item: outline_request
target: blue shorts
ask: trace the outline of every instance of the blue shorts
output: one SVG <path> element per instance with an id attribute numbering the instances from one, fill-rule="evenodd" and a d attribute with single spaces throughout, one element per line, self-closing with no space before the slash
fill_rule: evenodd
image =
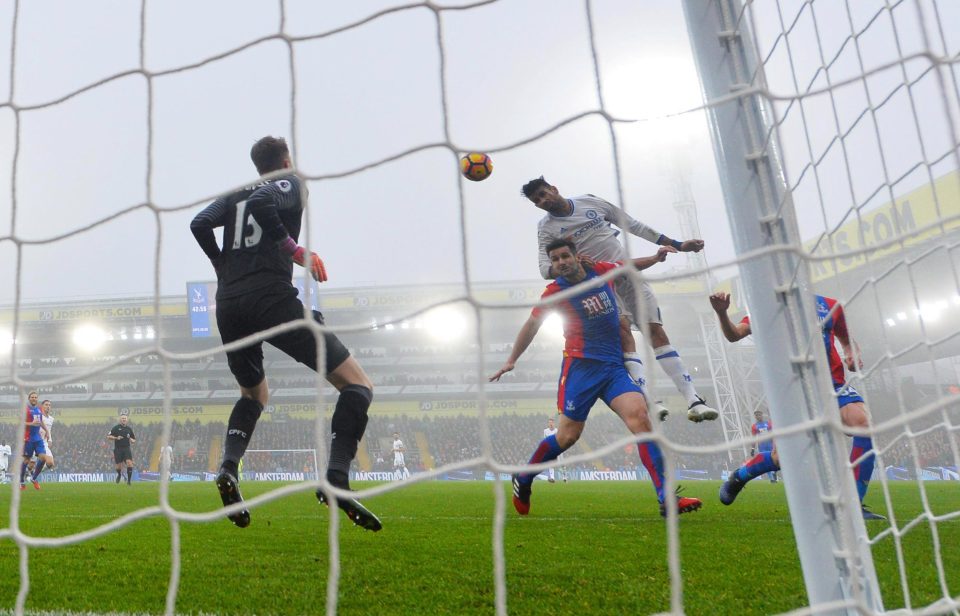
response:
<path id="1" fill-rule="evenodd" d="M 37 455 L 44 455 L 47 453 L 44 441 L 40 440 L 41 441 L 26 441 L 24 444 L 23 457 L 28 458 Z"/>
<path id="2" fill-rule="evenodd" d="M 863 403 L 865 402 L 861 395 L 854 388 L 848 384 L 843 384 L 841 385 L 835 385 L 835 392 L 837 396 L 838 405 L 840 409 L 849 404 L 859 402 Z"/>
<path id="3" fill-rule="evenodd" d="M 559 383 L 557 405 L 560 413 L 575 421 L 585 421 L 592 407 L 599 398 L 607 404 L 620 395 L 629 392 L 643 393 L 641 389 L 632 379 L 622 363 L 580 358 L 566 357 L 563 362 Z"/>

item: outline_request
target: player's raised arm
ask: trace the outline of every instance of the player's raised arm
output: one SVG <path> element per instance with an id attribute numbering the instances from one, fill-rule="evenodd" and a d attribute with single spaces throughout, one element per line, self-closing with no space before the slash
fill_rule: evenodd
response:
<path id="1" fill-rule="evenodd" d="M 247 207 L 251 215 L 263 231 L 267 238 L 277 242 L 281 251 L 299 265 L 309 269 L 313 278 L 320 282 L 327 281 L 327 275 L 324 263 L 314 251 L 309 253 L 292 238 L 279 215 L 279 210 L 292 207 L 299 203 L 300 195 L 300 183 L 291 178 L 268 183 L 257 189 L 247 200 Z"/>
<path id="2" fill-rule="evenodd" d="M 668 246 L 661 246 L 658 250 L 656 254 L 646 257 L 636 258 L 631 260 L 633 264 L 637 269 L 642 270 L 646 269 L 658 263 L 660 263 L 666 260 L 667 255 L 676 253 L 677 251 L 674 247 Z"/>
<path id="3" fill-rule="evenodd" d="M 191 230 L 197 242 L 211 261 L 216 261 L 220 256 L 221 252 L 213 229 L 224 226 L 228 208 L 226 201 L 222 198 L 216 200 L 195 216 L 190 225 Z"/>
<path id="4" fill-rule="evenodd" d="M 657 231 L 643 223 L 633 218 L 624 210 L 602 199 L 597 198 L 605 212 L 605 219 L 620 228 L 638 237 L 662 246 L 671 246 L 681 252 L 698 252 L 704 248 L 704 241 L 700 239 L 693 239 L 682 241 L 675 240 Z"/>
<path id="5" fill-rule="evenodd" d="M 519 332 L 515 341 L 510 355 L 502 368 L 489 378 L 489 382 L 498 381 L 502 375 L 514 369 L 516 362 L 523 353 L 529 346 L 535 337 L 541 326 L 545 317 L 543 313 L 539 311 L 535 311 L 526 321 Z"/>
<path id="6" fill-rule="evenodd" d="M 729 319 L 728 311 L 730 304 L 730 294 L 719 292 L 710 296 L 710 300 L 711 306 L 716 313 L 723 333 L 726 339 L 731 342 L 736 342 L 751 334 L 751 327 L 749 323 L 739 323 L 735 324 Z"/>
<path id="7" fill-rule="evenodd" d="M 705 242 L 701 239 L 692 239 L 681 241 L 673 239 L 665 235 L 661 235 L 655 243 L 665 246 L 671 246 L 675 248 L 680 252 L 699 252 L 704 248 Z"/>
<path id="8" fill-rule="evenodd" d="M 623 209 L 605 200 L 594 195 L 588 195 L 596 200 L 595 206 L 604 211 L 604 219 L 611 223 L 617 227 L 652 243 L 659 243 L 657 238 L 664 237 L 659 232 L 632 217 Z"/>
<path id="9" fill-rule="evenodd" d="M 833 331 L 842 348 L 843 359 L 847 369 L 852 372 L 856 372 L 863 367 L 863 362 L 859 350 L 859 346 L 850 336 L 846 325 L 844 312 L 841 304 L 837 301 L 831 310 L 831 313 L 834 324 Z"/>

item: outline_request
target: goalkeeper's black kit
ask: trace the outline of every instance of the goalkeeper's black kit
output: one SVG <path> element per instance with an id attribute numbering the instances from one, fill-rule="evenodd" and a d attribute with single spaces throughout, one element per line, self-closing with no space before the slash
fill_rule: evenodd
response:
<path id="1" fill-rule="evenodd" d="M 304 309 L 292 284 L 293 262 L 278 246 L 289 236 L 297 243 L 300 234 L 303 209 L 300 179 L 291 175 L 246 188 L 216 200 L 199 213 L 191 223 L 191 231 L 215 267 L 218 280 L 216 318 L 222 341 L 226 344 L 281 324 L 304 318 Z M 227 354 L 229 367 L 241 386 L 254 387 L 265 377 L 261 342 Z M 315 336 L 303 330 L 295 330 L 267 339 L 271 344 L 312 369 L 318 370 Z M 349 352 L 334 334 L 324 333 L 326 373 L 331 372 L 349 356 Z M 223 247 L 218 247 L 214 231 L 218 227 L 223 227 Z M 314 319 L 323 324 L 322 314 L 313 310 Z"/>

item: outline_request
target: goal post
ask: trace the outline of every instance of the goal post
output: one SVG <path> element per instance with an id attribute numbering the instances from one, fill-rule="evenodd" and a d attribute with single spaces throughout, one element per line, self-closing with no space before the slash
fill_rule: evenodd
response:
<path id="1" fill-rule="evenodd" d="M 836 428 L 839 420 L 814 309 L 805 261 L 797 253 L 801 244 L 797 220 L 784 179 L 775 134 L 771 132 L 770 111 L 763 97 L 764 74 L 754 54 L 749 26 L 741 0 L 683 0 L 684 13 L 707 107 L 716 162 L 740 267 L 742 282 L 756 337 L 757 356 L 771 415 L 778 432 L 777 444 L 794 533 L 811 608 L 818 613 L 854 613 L 863 608 L 875 613 L 884 610 L 853 479 L 848 465 L 844 436 Z"/>

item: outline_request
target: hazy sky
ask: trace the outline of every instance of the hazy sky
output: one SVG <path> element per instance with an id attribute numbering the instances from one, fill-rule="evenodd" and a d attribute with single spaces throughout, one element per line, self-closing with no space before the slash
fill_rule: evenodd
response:
<path id="1" fill-rule="evenodd" d="M 519 195 L 522 183 L 543 173 L 568 196 L 589 192 L 620 202 L 608 123 L 597 115 L 579 119 L 532 143 L 498 152 L 579 114 L 599 108 L 584 0 L 504 0 L 470 10 L 441 12 L 449 141 L 457 150 L 493 150 L 494 175 L 482 184 L 458 179 L 455 154 L 443 146 L 400 157 L 408 149 L 445 142 L 436 15 L 426 7 L 400 11 L 330 36 L 294 42 L 292 79 L 289 45 L 273 38 L 198 68 L 161 76 L 127 75 L 48 107 L 21 110 L 15 217 L 10 214 L 16 119 L 9 103 L 0 109 L 0 239 L 0 305 L 13 302 L 17 252 L 11 237 L 41 244 L 22 247 L 22 295 L 25 300 L 151 296 L 158 255 L 161 294 L 183 294 L 185 281 L 213 279 L 212 270 L 189 232 L 188 222 L 212 196 L 256 179 L 248 155 L 250 144 L 265 134 L 285 136 L 295 145 L 297 167 L 307 176 L 328 177 L 383 159 L 388 163 L 348 177 L 310 181 L 309 242 L 327 263 L 331 287 L 454 282 L 464 277 L 458 181 L 465 197 L 466 262 L 475 281 L 538 279 L 535 228 L 541 213 Z M 877 104 L 904 79 L 898 66 L 868 80 L 878 112 L 856 123 L 867 105 L 862 82 L 809 100 L 788 110 L 783 127 L 784 148 L 806 238 L 842 222 L 856 206 L 876 206 L 929 180 L 930 171 L 910 166 L 939 157 L 956 142 L 945 121 L 943 98 L 935 73 L 883 105 Z M 13 101 L 19 108 L 48 104 L 87 85 L 140 67 L 140 2 L 36 0 L 19 4 Z M 696 107 L 702 103 L 680 3 L 673 0 L 595 0 L 590 6 L 606 111 L 617 117 L 647 119 Z M 676 169 L 684 169 L 696 201 L 710 263 L 735 258 L 704 114 L 696 112 L 677 118 L 617 125 L 624 206 L 630 214 L 669 235 L 680 234 L 672 204 Z M 167 0 L 147 2 L 143 68 L 156 72 L 189 65 L 280 32 L 280 2 Z M 787 94 L 808 89 L 816 69 L 840 53 L 829 76 L 840 80 L 860 71 L 845 10 L 836 4 L 780 2 L 792 35 L 774 45 L 780 17 L 768 7 L 756 8 L 766 56 L 771 91 Z M 285 1 L 285 31 L 290 38 L 325 33 L 404 3 L 395 1 L 340 2 Z M 925 47 L 915 9 L 908 6 L 876 19 L 859 41 L 867 70 L 898 57 L 890 38 L 897 23 L 904 56 Z M 13 1 L 0 0 L 0 101 L 10 101 L 10 60 Z M 948 53 L 957 54 L 960 28 L 957 3 L 937 3 Z M 141 209 L 68 238 L 56 239 L 149 199 L 163 212 Z M 861 29 L 884 3 L 864 0 L 854 4 L 853 30 Z M 855 123 L 844 143 L 855 157 L 830 141 Z M 907 67 L 911 79 L 930 64 L 916 60 Z M 956 158 L 947 157 L 932 174 L 956 168 Z M 632 253 L 649 254 L 653 248 L 635 239 Z M 923 106 L 914 127 L 910 104 Z M 165 211 L 203 200 L 189 210 Z M 887 180 L 896 190 L 876 191 Z M 823 71 L 815 87 L 828 85 Z M 812 159 L 817 173 L 803 171 Z"/>

